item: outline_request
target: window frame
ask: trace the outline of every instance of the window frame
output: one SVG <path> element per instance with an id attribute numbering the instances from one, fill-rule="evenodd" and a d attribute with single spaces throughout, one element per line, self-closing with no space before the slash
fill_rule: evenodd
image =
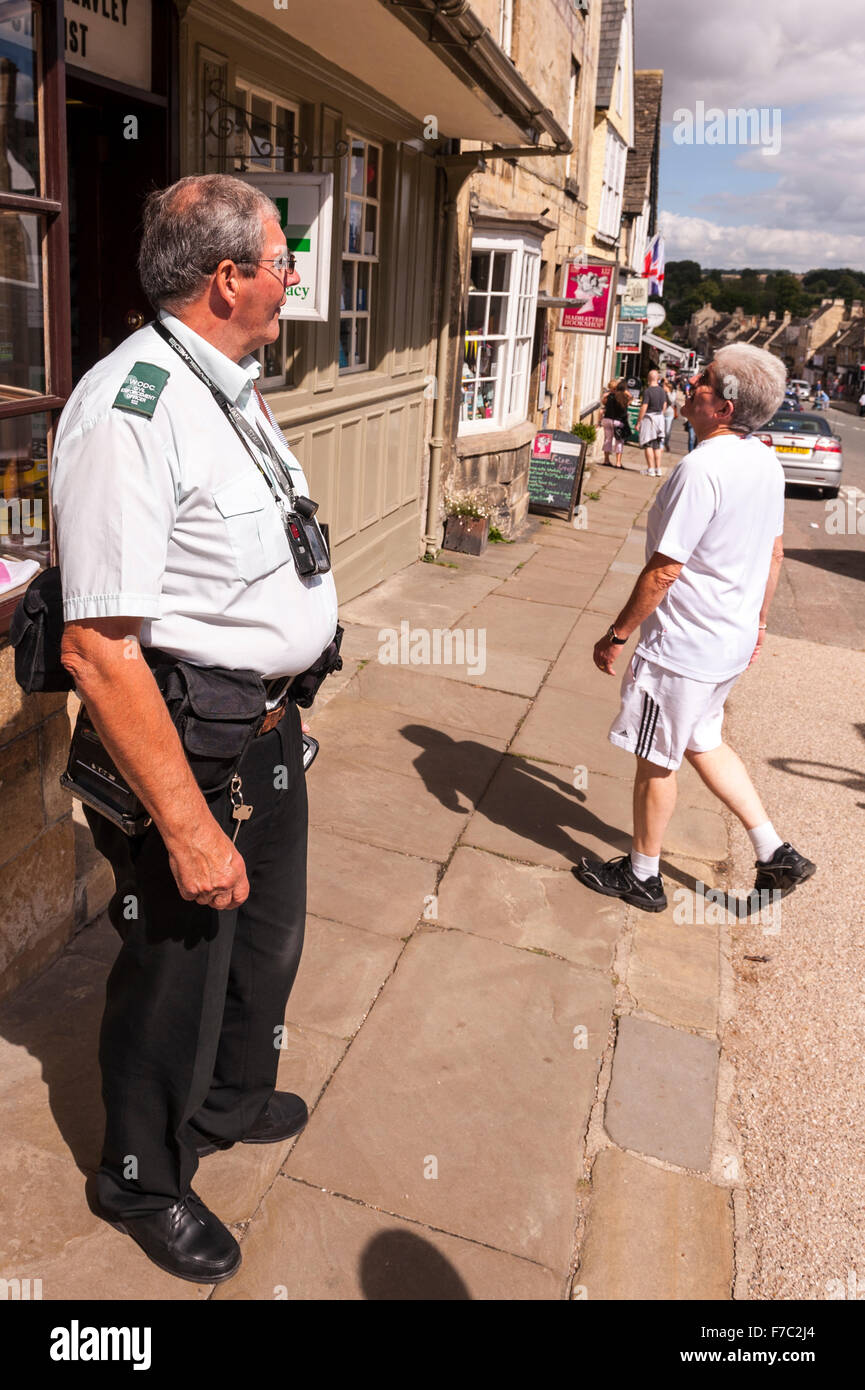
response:
<path id="1" fill-rule="evenodd" d="M 508 57 L 513 58 L 514 0 L 499 0 L 498 42 L 501 48 Z"/>
<path id="2" fill-rule="evenodd" d="M 43 414 L 47 416 L 46 449 L 49 477 L 57 419 L 72 390 L 67 171 L 65 97 L 65 52 L 63 7 L 58 0 L 35 0 L 32 12 L 39 29 L 37 72 L 40 185 L 39 195 L 0 192 L 0 210 L 35 215 L 41 221 L 40 254 L 45 392 L 37 396 L 23 396 L 16 400 L 0 400 L 0 421 Z M 0 643 L 6 640 L 17 599 L 0 597 Z M 50 488 L 47 496 L 49 563 L 56 563 L 56 544 L 51 519 Z"/>
<path id="3" fill-rule="evenodd" d="M 599 205 L 598 232 L 602 235 L 616 238 L 620 230 L 627 148 L 627 144 L 611 125 L 608 125 Z"/>
<path id="4" fill-rule="evenodd" d="M 342 218 L 340 256 L 339 319 L 337 338 L 337 363 L 339 377 L 372 371 L 373 307 L 376 285 L 375 267 L 380 264 L 381 244 L 382 195 L 384 171 L 384 144 L 348 126 L 343 134 L 349 148 L 345 161 L 345 175 L 342 185 Z M 364 173 L 368 168 L 368 150 L 373 147 L 377 152 L 377 193 L 375 197 L 351 191 L 353 153 L 356 142 L 364 146 Z M 375 208 L 375 227 L 372 253 L 349 251 L 350 202 L 359 202 L 362 208 L 361 221 L 362 236 L 366 234 L 366 210 L 369 205 Z M 353 362 L 357 339 L 357 321 L 366 323 L 365 358 L 364 362 Z M 348 364 L 343 366 L 340 361 L 342 346 L 342 328 L 345 321 L 352 323 Z M 343 284 L 347 264 L 352 266 L 352 292 L 350 309 L 343 309 Z M 362 310 L 357 307 L 359 281 L 363 264 L 368 267 L 366 273 L 366 307 Z"/>
<path id="5" fill-rule="evenodd" d="M 234 82 L 234 105 L 239 114 L 242 109 L 247 122 L 252 123 L 252 98 L 270 102 L 270 117 L 276 117 L 277 108 L 291 112 L 294 119 L 294 139 L 298 136 L 301 118 L 301 106 L 298 100 L 284 96 L 241 74 L 236 74 Z M 258 385 L 260 390 L 291 389 L 286 364 L 289 350 L 288 337 L 289 320 L 281 320 L 279 336 L 274 342 L 261 348 L 254 354 L 262 367 Z M 252 137 L 243 126 L 244 149 L 242 154 L 227 149 L 225 163 L 233 165 L 231 172 L 236 174 L 266 169 L 264 163 L 256 160 L 251 150 Z M 278 344 L 282 371 L 268 375 L 266 371 L 266 354 Z M 292 153 L 289 167 L 276 168 L 274 155 L 269 156 L 268 172 L 297 172 L 298 154 Z M 276 133 L 276 123 L 273 119 L 267 123 L 272 133 Z M 244 105 L 240 104 L 241 94 L 246 98 Z"/>
<path id="6" fill-rule="evenodd" d="M 534 337 L 543 239 L 525 234 L 478 229 L 473 233 L 470 254 L 489 252 L 511 255 L 511 263 L 505 331 L 499 335 L 467 331 L 470 298 L 490 297 L 494 292 L 491 287 L 479 292 L 466 291 L 463 332 L 458 374 L 460 395 L 458 437 L 468 437 L 494 431 L 506 430 L 528 419 L 531 372 L 531 354 Z M 493 416 L 472 420 L 463 419 L 462 383 L 466 344 L 471 340 L 500 342 L 503 346 L 495 396 L 495 410 Z M 513 404 L 515 380 L 521 376 L 520 400 Z M 522 348 L 524 366 L 517 371 L 517 350 Z M 471 378 L 476 384 L 481 378 L 475 375 Z"/>

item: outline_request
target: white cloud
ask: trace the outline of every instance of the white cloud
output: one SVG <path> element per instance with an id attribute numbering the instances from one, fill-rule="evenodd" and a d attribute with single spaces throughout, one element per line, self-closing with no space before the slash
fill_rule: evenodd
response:
<path id="1" fill-rule="evenodd" d="M 659 215 L 659 227 L 664 237 L 667 260 L 693 259 L 705 267 L 726 267 L 785 268 L 801 272 L 816 267 L 848 266 L 857 267 L 865 265 L 865 235 L 833 232 L 824 228 L 803 229 L 791 227 L 742 225 L 726 226 L 701 218 L 685 216 L 662 210 Z"/>

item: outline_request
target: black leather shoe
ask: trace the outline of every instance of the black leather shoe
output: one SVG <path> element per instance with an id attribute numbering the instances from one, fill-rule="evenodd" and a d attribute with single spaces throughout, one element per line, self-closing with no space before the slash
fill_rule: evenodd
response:
<path id="1" fill-rule="evenodd" d="M 300 1097 L 290 1092 L 275 1092 L 257 1121 L 244 1137 L 242 1142 L 260 1144 L 278 1142 L 299 1134 L 304 1128 L 308 1120 L 308 1111 L 305 1101 Z M 203 1138 L 195 1147 L 199 1157 L 232 1147 L 232 1142 L 213 1138 Z"/>
<path id="2" fill-rule="evenodd" d="M 217 1283 L 231 1278 L 240 1268 L 242 1257 L 240 1247 L 230 1232 L 191 1190 L 187 1196 L 169 1207 L 152 1214 L 112 1222 L 115 1228 L 128 1234 L 157 1266 L 174 1276 L 198 1283 Z"/>

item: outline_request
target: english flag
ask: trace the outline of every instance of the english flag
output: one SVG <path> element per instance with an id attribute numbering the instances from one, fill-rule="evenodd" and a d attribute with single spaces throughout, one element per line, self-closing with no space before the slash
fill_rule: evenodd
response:
<path id="1" fill-rule="evenodd" d="M 652 239 L 645 254 L 643 274 L 649 281 L 648 291 L 649 295 L 663 296 L 663 290 L 665 259 L 663 238 L 659 232 Z"/>

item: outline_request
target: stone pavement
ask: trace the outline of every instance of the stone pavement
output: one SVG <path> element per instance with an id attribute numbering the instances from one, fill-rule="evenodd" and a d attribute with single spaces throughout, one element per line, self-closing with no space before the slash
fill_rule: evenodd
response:
<path id="1" fill-rule="evenodd" d="M 630 471 L 594 470 L 585 530 L 556 519 L 534 520 L 529 540 L 492 546 L 478 559 L 442 552 L 436 565 L 417 563 L 344 607 L 346 664 L 309 720 L 322 749 L 310 777 L 309 935 L 290 1005 L 278 1084 L 307 1096 L 312 1114 L 304 1135 L 278 1146 L 242 1146 L 203 1159 L 194 1186 L 243 1243 L 243 1269 L 226 1285 L 197 1287 L 162 1273 L 129 1240 L 90 1214 L 84 1175 L 97 1164 L 103 1126 L 95 1048 L 105 981 L 117 940 L 104 918 L 81 933 L 54 966 L 0 1009 L 0 1277 L 42 1278 L 44 1299 L 688 1299 L 729 1299 L 733 1284 L 733 1181 L 725 1103 L 732 1087 L 718 1052 L 729 988 L 723 936 L 714 925 L 677 925 L 672 893 L 722 876 L 728 841 L 725 819 L 687 767 L 663 862 L 670 907 L 654 916 L 590 893 L 569 870 L 583 852 L 606 857 L 629 846 L 632 758 L 606 742 L 619 685 L 593 668 L 590 650 L 627 595 L 643 561 L 645 514 L 658 481 L 640 475 L 637 451 L 627 450 Z M 386 632 L 405 624 L 408 657 L 439 629 L 485 638 L 485 665 L 382 663 Z"/>

